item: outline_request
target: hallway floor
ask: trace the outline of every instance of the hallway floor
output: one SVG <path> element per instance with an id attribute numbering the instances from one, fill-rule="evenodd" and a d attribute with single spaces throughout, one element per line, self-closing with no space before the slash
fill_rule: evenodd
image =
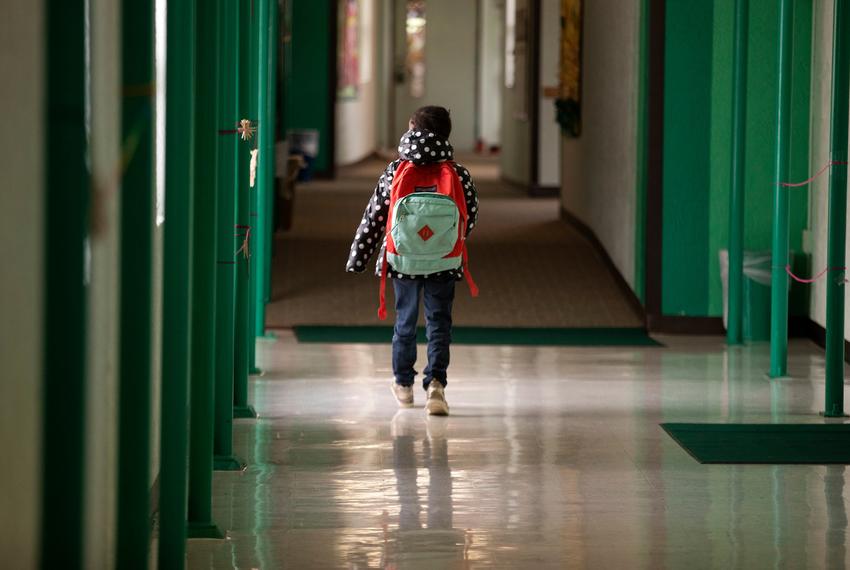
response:
<path id="1" fill-rule="evenodd" d="M 558 198 L 530 199 L 520 190 L 500 181 L 497 159 L 469 155 L 458 158 L 472 174 L 480 195 L 481 218 L 469 241 L 470 266 L 481 292 L 478 298 L 472 299 L 464 282 L 458 285 L 453 318 L 457 326 L 570 327 L 642 327 L 642 322 L 595 248 L 571 226 L 561 221 Z M 274 263 L 274 291 L 266 312 L 268 328 L 286 328 L 296 325 L 377 325 L 378 280 L 374 276 L 374 256 L 364 275 L 347 274 L 344 269 L 353 236 L 385 162 L 374 159 L 340 170 L 337 180 L 312 182 L 297 187 L 293 229 L 277 236 Z"/>
<path id="2" fill-rule="evenodd" d="M 819 422 L 823 396 L 823 352 L 807 341 L 791 342 L 790 381 L 767 381 L 768 347 L 764 345 L 727 349 L 720 338 L 661 337 L 667 348 L 600 348 L 455 346 L 447 395 L 452 414 L 449 418 L 426 418 L 419 390 L 416 409 L 399 411 L 389 390 L 389 345 L 300 345 L 285 331 L 278 340 L 259 343 L 258 357 L 267 374 L 252 381 L 252 399 L 262 419 L 236 422 L 235 448 L 250 465 L 244 473 L 215 473 L 214 518 L 230 534 L 227 541 L 189 541 L 190 568 L 352 568 L 690 568 L 846 568 L 850 474 L 844 466 L 699 465 L 657 425 L 666 421 L 748 422 Z"/>

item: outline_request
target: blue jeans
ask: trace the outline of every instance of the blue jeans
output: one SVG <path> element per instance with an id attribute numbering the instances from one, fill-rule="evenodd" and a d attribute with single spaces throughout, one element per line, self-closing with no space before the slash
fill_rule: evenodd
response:
<path id="1" fill-rule="evenodd" d="M 428 364 L 424 372 L 423 388 L 427 389 L 432 379 L 437 379 L 445 386 L 447 382 L 447 369 L 449 364 L 452 323 L 452 307 L 455 290 L 455 281 L 438 281 L 393 279 L 396 315 L 392 347 L 392 361 L 395 380 L 398 384 L 409 386 L 413 385 L 416 373 L 414 366 L 416 359 L 416 336 L 420 297 L 424 297 L 424 304 L 426 320 L 426 332 L 428 343 Z"/>

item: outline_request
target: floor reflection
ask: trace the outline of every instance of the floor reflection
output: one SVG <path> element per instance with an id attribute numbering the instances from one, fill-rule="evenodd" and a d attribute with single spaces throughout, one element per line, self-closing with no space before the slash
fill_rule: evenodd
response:
<path id="1" fill-rule="evenodd" d="M 383 568 L 395 569 L 408 562 L 425 559 L 433 563 L 465 560 L 468 546 L 467 532 L 453 528 L 453 489 L 452 472 L 449 457 L 449 443 L 446 435 L 449 418 L 427 417 L 425 436 L 418 440 L 417 428 L 423 422 L 421 410 L 399 410 L 393 418 L 391 424 L 393 469 L 398 508 L 398 519 L 395 531 L 387 523 L 385 542 L 387 546 Z M 423 499 L 420 487 L 425 491 L 423 516 Z"/>
<path id="2" fill-rule="evenodd" d="M 779 465 L 700 465 L 658 426 L 664 422 L 818 422 L 823 400 L 823 356 L 813 345 L 792 344 L 789 366 L 793 377 L 777 385 L 765 377 L 770 355 L 766 346 L 726 347 L 722 340 L 665 338 L 666 349 L 640 349 L 458 346 L 453 352 L 452 417 L 428 418 L 420 408 L 398 412 L 387 385 L 389 346 L 301 345 L 285 337 L 261 350 L 266 376 L 251 382 L 261 421 L 234 423 L 236 452 L 250 464 L 245 473 L 215 473 L 214 518 L 230 534 L 229 542 L 191 541 L 189 568 L 346 568 L 350 569 L 515 568 L 847 568 L 849 473 L 845 466 Z"/>

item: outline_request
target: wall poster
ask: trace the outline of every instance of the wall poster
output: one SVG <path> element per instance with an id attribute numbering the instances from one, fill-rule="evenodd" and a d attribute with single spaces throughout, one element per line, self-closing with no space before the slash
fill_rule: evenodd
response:
<path id="1" fill-rule="evenodd" d="M 359 31 L 360 25 L 359 0 L 339 0 L 338 69 L 338 80 L 337 95 L 339 99 L 356 99 L 359 93 L 360 75 Z"/>
<path id="2" fill-rule="evenodd" d="M 565 135 L 572 137 L 580 137 L 581 129 L 581 81 L 582 71 L 581 67 L 582 21 L 583 12 L 582 5 L 582 0 L 561 0 L 561 24 L 560 77 L 559 95 L 556 101 L 557 118 Z"/>

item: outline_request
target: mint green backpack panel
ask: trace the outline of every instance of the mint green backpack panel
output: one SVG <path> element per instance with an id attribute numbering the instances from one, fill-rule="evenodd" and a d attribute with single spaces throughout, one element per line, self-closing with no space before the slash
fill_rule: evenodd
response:
<path id="1" fill-rule="evenodd" d="M 393 212 L 391 234 L 397 253 L 388 253 L 387 260 L 397 272 L 412 275 L 424 275 L 459 268 L 462 262 L 460 256 L 445 259 L 445 256 L 451 253 L 458 239 L 458 225 L 460 221 L 460 213 L 455 203 L 449 196 L 428 192 L 415 192 L 399 200 Z"/>

